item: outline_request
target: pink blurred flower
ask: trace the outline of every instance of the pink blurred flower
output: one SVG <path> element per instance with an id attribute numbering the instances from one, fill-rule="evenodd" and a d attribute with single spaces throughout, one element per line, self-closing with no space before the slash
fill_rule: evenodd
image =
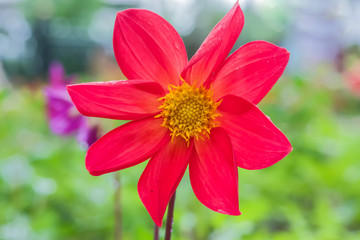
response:
<path id="1" fill-rule="evenodd" d="M 87 116 L 127 120 L 134 120 L 109 132 L 90 147 L 85 158 L 87 170 L 93 175 L 99 175 L 130 167 L 151 158 L 138 183 L 138 191 L 141 199 L 155 223 L 160 227 L 168 203 L 184 174 L 188 165 L 193 190 L 198 199 L 207 207 L 218 212 L 231 215 L 239 215 L 237 166 L 247 169 L 262 169 L 270 166 L 286 156 L 292 149 L 287 138 L 256 106 L 268 92 L 282 74 L 287 64 L 289 57 L 287 50 L 264 41 L 253 41 L 241 47 L 227 58 L 244 25 L 244 16 L 237 2 L 230 11 L 213 29 L 189 62 L 183 41 L 173 27 L 159 15 L 146 10 L 129 9 L 118 13 L 115 22 L 113 42 L 116 59 L 123 73 L 130 80 L 81 84 L 68 86 L 69 94 L 79 112 Z"/>
<path id="2" fill-rule="evenodd" d="M 49 71 L 49 85 L 45 88 L 44 93 L 46 100 L 48 118 L 51 131 L 55 134 L 65 136 L 76 133 L 78 142 L 82 145 L 87 148 L 97 140 L 97 127 L 90 127 L 87 122 L 86 118 L 78 113 L 72 102 L 66 89 L 66 84 L 74 83 L 74 77 L 66 78 L 63 66 L 57 62 L 51 64 Z"/>
<path id="3" fill-rule="evenodd" d="M 344 77 L 345 83 L 350 92 L 356 97 L 360 98 L 360 62 L 358 62 L 345 72 Z"/>

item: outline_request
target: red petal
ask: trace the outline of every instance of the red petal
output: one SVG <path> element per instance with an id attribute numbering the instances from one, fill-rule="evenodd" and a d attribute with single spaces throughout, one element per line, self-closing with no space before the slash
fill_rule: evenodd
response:
<path id="1" fill-rule="evenodd" d="M 238 176 L 237 167 L 233 155 L 232 145 L 229 137 L 223 128 L 216 128 L 211 130 L 210 139 L 195 141 L 195 150 L 190 161 L 189 169 L 191 184 L 195 194 L 199 201 L 212 210 L 225 214 L 234 215 L 240 215 L 238 197 Z"/>
<path id="2" fill-rule="evenodd" d="M 164 19 L 155 13 L 145 10 L 130 9 L 117 13 L 114 30 L 113 41 L 115 56 L 119 65 L 125 76 L 129 79 L 148 79 L 159 82 L 167 90 L 169 84 L 177 85 L 180 81 L 180 75 L 187 62 L 187 56 L 184 44 L 181 38 L 174 28 Z"/>
<path id="3" fill-rule="evenodd" d="M 218 108 L 222 116 L 219 120 L 222 126 L 228 133 L 232 142 L 236 161 L 239 167 L 252 170 L 265 168 L 274 164 L 286 156 L 292 149 L 291 144 L 283 133 L 271 122 L 269 118 L 260 111 L 257 106 L 240 97 L 229 95 L 224 97 L 222 103 Z"/>
<path id="4" fill-rule="evenodd" d="M 164 214 L 168 203 L 183 176 L 189 161 L 189 157 L 192 150 L 192 143 L 188 148 L 186 142 L 181 138 L 179 137 L 174 139 L 174 142 L 170 142 L 161 149 L 157 154 L 157 155 L 150 160 L 138 183 L 138 191 L 141 199 L 156 225 L 161 227 Z"/>
<path id="5" fill-rule="evenodd" d="M 183 78 L 188 82 L 194 85 L 195 84 L 198 86 L 204 83 L 208 79 L 210 80 L 217 71 L 229 53 L 237 39 L 244 25 L 244 15 L 237 1 L 234 6 L 214 28 L 207 37 L 199 49 L 191 59 L 182 74 Z"/>
<path id="6" fill-rule="evenodd" d="M 164 91 L 158 83 L 144 80 L 137 80 L 129 81 L 126 80 L 122 81 L 115 81 L 90 83 L 71 85 L 67 86 L 68 91 L 73 102 L 80 113 L 86 116 L 110 118 L 115 119 L 130 120 L 137 119 L 152 115 L 160 111 L 158 107 L 160 106 L 159 98 L 165 95 Z"/>
<path id="7" fill-rule="evenodd" d="M 289 60 L 289 54 L 285 48 L 280 48 L 273 44 L 263 41 L 254 41 L 243 46 L 233 53 L 226 61 L 224 65 L 216 76 L 213 83 L 214 94 L 214 98 L 218 99 L 228 94 L 231 94 L 242 97 L 256 104 L 260 102 L 265 95 L 266 95 L 281 76 Z"/>
<path id="8" fill-rule="evenodd" d="M 162 123 L 162 119 L 154 119 L 152 116 L 144 119 L 134 121 L 123 125 L 109 132 L 93 144 L 88 150 L 85 161 L 87 170 L 92 174 L 96 176 L 130 167 L 144 161 L 150 157 L 170 140 L 170 136 L 167 129 L 160 126 Z"/>

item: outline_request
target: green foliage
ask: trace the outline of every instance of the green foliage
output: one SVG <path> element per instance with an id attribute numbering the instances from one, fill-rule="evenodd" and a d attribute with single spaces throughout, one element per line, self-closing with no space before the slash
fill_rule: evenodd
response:
<path id="1" fill-rule="evenodd" d="M 37 18 L 46 19 L 56 17 L 63 18 L 67 20 L 70 24 L 84 25 L 88 24 L 95 11 L 102 5 L 101 1 L 97 0 L 86 0 L 86 8 L 83 1 L 63 0 L 25 0 L 21 5 L 23 11 L 30 20 L 33 20 Z"/>

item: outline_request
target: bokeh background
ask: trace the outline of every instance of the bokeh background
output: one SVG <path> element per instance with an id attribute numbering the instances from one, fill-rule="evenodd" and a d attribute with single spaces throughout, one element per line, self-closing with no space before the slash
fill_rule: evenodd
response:
<path id="1" fill-rule="evenodd" d="M 152 239 L 153 223 L 138 197 L 136 184 L 146 163 L 119 172 L 98 177 L 90 176 L 84 166 L 86 147 L 78 142 L 74 135 L 58 136 L 50 130 L 44 89 L 49 83 L 49 68 L 54 61 L 62 63 L 68 75 L 76 76 L 76 82 L 104 81 L 124 78 L 115 61 L 112 48 L 112 33 L 116 12 L 129 8 L 144 8 L 155 11 L 169 21 L 180 33 L 191 57 L 212 28 L 234 4 L 235 0 L 52 0 L 0 0 L 0 240 L 91 239 L 122 239 Z M 287 48 L 291 54 L 289 64 L 283 76 L 259 106 L 288 137 L 295 149 L 284 159 L 268 169 L 253 171 L 239 169 L 239 187 L 241 216 L 233 217 L 213 212 L 198 202 L 193 193 L 186 173 L 178 189 L 175 210 L 173 239 L 194 240 L 253 240 L 274 239 L 279 240 L 298 239 L 315 240 L 360 239 L 360 9 L 360 0 L 239 0 L 245 15 L 245 26 L 234 49 L 252 40 L 265 40 Z M 100 135 L 125 122 L 109 120 L 93 120 L 98 127 Z"/>

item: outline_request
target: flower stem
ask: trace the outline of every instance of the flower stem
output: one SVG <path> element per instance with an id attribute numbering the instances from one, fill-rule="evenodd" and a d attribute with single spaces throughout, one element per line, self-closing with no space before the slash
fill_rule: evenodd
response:
<path id="1" fill-rule="evenodd" d="M 167 219 L 166 223 L 166 227 L 165 238 L 164 240 L 170 240 L 171 238 L 172 230 L 173 220 L 173 216 L 175 201 L 176 192 L 174 192 L 174 193 L 170 200 L 168 207 Z"/>
<path id="2" fill-rule="evenodd" d="M 122 219 L 121 200 L 121 190 L 120 175 L 117 171 L 115 174 L 114 172 L 114 183 L 115 187 L 114 200 L 114 220 L 115 224 L 114 229 L 114 239 L 117 240 L 121 240 L 122 238 Z"/>
<path id="3" fill-rule="evenodd" d="M 159 240 L 159 228 L 155 223 L 154 226 L 154 240 Z"/>

